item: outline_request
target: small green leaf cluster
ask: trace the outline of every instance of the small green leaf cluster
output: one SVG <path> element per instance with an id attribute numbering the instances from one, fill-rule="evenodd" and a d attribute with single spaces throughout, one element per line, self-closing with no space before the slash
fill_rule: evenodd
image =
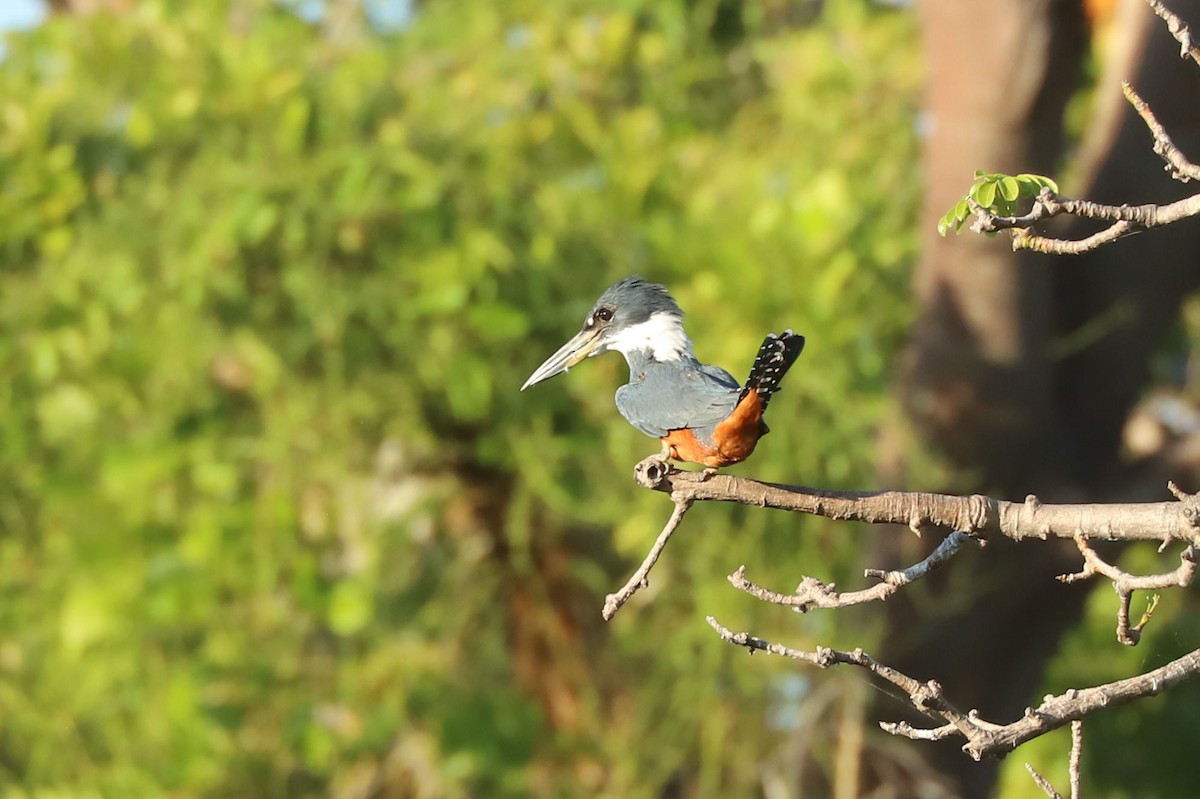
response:
<path id="1" fill-rule="evenodd" d="M 978 205 L 998 216 L 1013 216 L 1023 200 L 1034 198 L 1045 188 L 1057 193 L 1058 189 L 1056 182 L 1046 176 L 1024 173 L 1013 176 L 1000 173 L 988 173 L 977 169 L 974 176 L 975 181 L 965 196 L 948 211 L 938 222 L 938 231 L 943 237 L 952 231 L 957 233 L 971 214 L 970 200 L 974 200 Z"/>

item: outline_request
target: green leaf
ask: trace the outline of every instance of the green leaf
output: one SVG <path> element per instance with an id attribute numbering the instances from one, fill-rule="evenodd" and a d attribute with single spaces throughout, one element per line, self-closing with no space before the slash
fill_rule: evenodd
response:
<path id="1" fill-rule="evenodd" d="M 937 230 L 940 236 L 945 237 L 948 233 L 953 222 L 953 208 L 940 218 L 937 224 Z"/>
<path id="2" fill-rule="evenodd" d="M 990 209 L 994 206 L 997 188 L 997 184 L 990 180 L 988 180 L 979 184 L 973 188 L 972 194 L 975 200 L 982 206 Z"/>
<path id="3" fill-rule="evenodd" d="M 1017 181 L 1021 184 L 1022 193 L 1026 196 L 1035 196 L 1039 193 L 1041 188 L 1046 187 L 1057 194 L 1059 190 L 1056 182 L 1052 179 L 1048 177 L 1029 173 L 1023 173 L 1016 176 Z"/>
<path id="4" fill-rule="evenodd" d="M 946 212 L 946 214 L 939 220 L 937 228 L 940 235 L 944 236 L 952 230 L 956 233 L 960 230 L 965 221 L 970 216 L 970 207 L 965 197 Z"/>
<path id="5" fill-rule="evenodd" d="M 1018 181 L 1014 178 L 1010 176 L 1002 176 L 998 184 L 999 194 L 1003 200 L 1011 202 L 1016 201 L 1020 195 L 1020 186 Z"/>

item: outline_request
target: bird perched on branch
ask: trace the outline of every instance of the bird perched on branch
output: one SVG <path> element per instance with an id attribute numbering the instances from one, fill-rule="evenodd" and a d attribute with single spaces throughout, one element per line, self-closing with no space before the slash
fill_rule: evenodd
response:
<path id="1" fill-rule="evenodd" d="M 789 330 L 765 337 L 744 386 L 722 368 L 698 362 L 682 324 L 683 313 L 664 286 L 633 276 L 619 281 L 605 291 L 585 318 L 582 330 L 533 372 L 520 390 L 564 372 L 588 358 L 613 349 L 624 354 L 630 369 L 630 382 L 616 391 L 616 407 L 635 428 L 662 441 L 661 458 L 703 464 L 709 471 L 743 461 L 753 453 L 759 439 L 769 431 L 762 416 L 772 395 L 778 391 L 783 377 L 803 350 L 805 339 Z"/>

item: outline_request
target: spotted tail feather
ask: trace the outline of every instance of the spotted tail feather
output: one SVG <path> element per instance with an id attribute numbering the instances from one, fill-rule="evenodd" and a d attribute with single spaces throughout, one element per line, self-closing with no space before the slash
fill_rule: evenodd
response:
<path id="1" fill-rule="evenodd" d="M 805 344 L 804 336 L 795 334 L 789 329 L 778 335 L 769 334 L 761 345 L 739 399 L 739 403 L 751 389 L 757 390 L 764 411 L 771 396 L 780 389 L 781 380 L 802 352 Z"/>

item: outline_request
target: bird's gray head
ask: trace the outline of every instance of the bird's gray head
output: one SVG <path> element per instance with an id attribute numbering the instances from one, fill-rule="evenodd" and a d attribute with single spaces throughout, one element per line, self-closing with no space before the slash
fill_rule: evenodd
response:
<path id="1" fill-rule="evenodd" d="M 682 326 L 683 313 L 663 285 L 648 282 L 638 275 L 620 280 L 604 292 L 586 316 L 581 331 L 541 365 L 522 386 L 522 390 L 534 384 L 566 371 L 587 358 L 612 350 L 620 351 L 631 364 L 635 358 L 651 358 L 659 362 L 694 357 L 691 344 Z"/>

